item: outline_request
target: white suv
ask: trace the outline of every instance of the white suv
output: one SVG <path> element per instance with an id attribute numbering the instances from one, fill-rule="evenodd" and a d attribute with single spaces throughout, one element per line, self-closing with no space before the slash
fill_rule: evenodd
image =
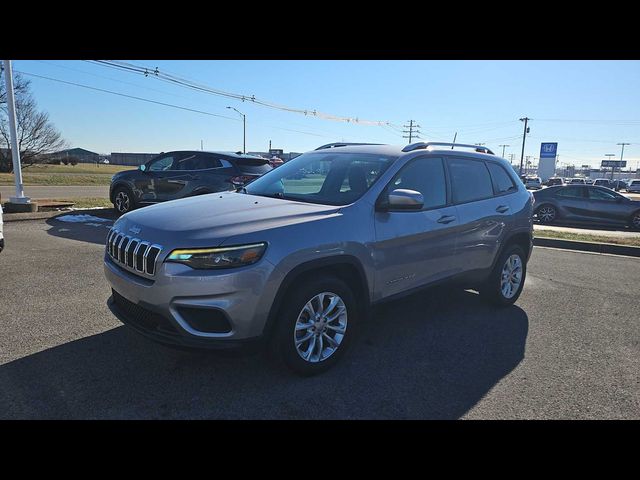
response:
<path id="1" fill-rule="evenodd" d="M 630 193 L 640 193 L 640 180 L 632 180 L 628 186 L 627 188 L 627 192 Z"/>
<path id="2" fill-rule="evenodd" d="M 541 189 L 542 187 L 542 183 L 540 178 L 538 177 L 527 177 L 525 181 L 525 185 L 527 189 Z"/>

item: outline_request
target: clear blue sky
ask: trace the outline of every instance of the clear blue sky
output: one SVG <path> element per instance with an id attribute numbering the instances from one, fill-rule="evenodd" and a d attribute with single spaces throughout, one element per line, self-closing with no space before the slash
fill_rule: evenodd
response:
<path id="1" fill-rule="evenodd" d="M 422 140 L 451 141 L 457 130 L 457 142 L 483 143 L 501 154 L 500 144 L 507 144 L 505 158 L 512 152 L 519 162 L 523 127 L 520 117 L 532 117 L 524 155 L 538 157 L 541 141 L 558 141 L 559 162 L 596 165 L 608 153 L 620 154 L 619 142 L 630 142 L 623 156 L 635 168 L 640 159 L 640 61 L 231 61 L 163 61 L 129 60 L 135 64 L 149 66 L 220 90 L 249 95 L 278 104 L 324 112 L 333 115 L 391 122 L 395 127 L 368 126 L 324 120 L 203 93 L 147 77 L 81 61 L 52 61 L 16 60 L 13 69 L 200 110 L 233 118 L 219 118 L 147 103 L 29 76 L 39 107 L 45 110 L 72 146 L 99 152 L 156 152 L 177 149 L 199 149 L 201 140 L 207 150 L 237 150 L 242 148 L 242 126 L 239 115 L 225 106 L 233 106 L 247 115 L 247 151 L 264 151 L 271 145 L 289 151 L 306 151 L 332 141 L 364 141 L 399 144 L 407 143 L 396 129 L 413 118 L 421 125 Z"/>

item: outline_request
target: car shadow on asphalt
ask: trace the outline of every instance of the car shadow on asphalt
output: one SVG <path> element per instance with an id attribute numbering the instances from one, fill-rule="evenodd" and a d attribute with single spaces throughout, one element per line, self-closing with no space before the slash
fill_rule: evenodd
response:
<path id="1" fill-rule="evenodd" d="M 118 217 L 117 212 L 113 209 L 90 209 L 88 210 L 77 210 L 65 212 L 61 212 L 60 214 L 46 220 L 46 224 L 52 227 L 47 230 L 48 234 L 59 237 L 79 241 L 104 245 L 110 228 Z"/>
<path id="2" fill-rule="evenodd" d="M 41 419 L 263 419 L 457 419 L 472 409 L 493 387 L 523 360 L 528 330 L 527 314 L 517 306 L 498 309 L 484 304 L 475 293 L 456 289 L 438 288 L 378 307 L 372 319 L 360 325 L 360 332 L 350 351 L 333 369 L 319 376 L 303 378 L 294 375 L 262 353 L 235 355 L 174 350 L 154 343 L 123 326 L 47 349 L 0 366 L 0 418 Z"/>

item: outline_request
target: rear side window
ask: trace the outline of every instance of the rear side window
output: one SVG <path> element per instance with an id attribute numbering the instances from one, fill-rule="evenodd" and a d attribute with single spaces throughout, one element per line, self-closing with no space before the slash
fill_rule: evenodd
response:
<path id="1" fill-rule="evenodd" d="M 190 154 L 177 161 L 174 169 L 179 170 L 203 170 L 207 169 L 218 168 L 222 166 L 221 161 L 210 155 L 200 154 Z"/>
<path id="2" fill-rule="evenodd" d="M 501 194 L 518 190 L 512 179 L 506 171 L 502 166 L 496 163 L 491 162 L 487 162 L 487 166 L 489 170 L 492 179 L 494 188 L 496 194 Z"/>
<path id="3" fill-rule="evenodd" d="M 453 193 L 453 199 L 455 203 L 462 203 L 489 198 L 493 196 L 493 191 L 492 180 L 488 170 L 483 161 L 466 159 L 449 159 L 448 163 Z"/>
<path id="4" fill-rule="evenodd" d="M 441 158 L 423 158 L 412 161 L 398 172 L 387 189 L 387 194 L 396 189 L 407 189 L 417 191 L 423 195 L 424 201 L 424 209 L 434 208 L 443 206 L 447 204 L 446 189 L 446 183 L 443 163 Z"/>

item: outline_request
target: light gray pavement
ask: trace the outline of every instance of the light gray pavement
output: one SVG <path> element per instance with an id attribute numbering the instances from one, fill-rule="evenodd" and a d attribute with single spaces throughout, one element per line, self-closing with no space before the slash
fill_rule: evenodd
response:
<path id="1" fill-rule="evenodd" d="M 257 355 L 241 356 L 184 352 L 162 347 L 134 333 L 114 318 L 105 304 L 110 292 L 102 270 L 103 243 L 110 223 L 86 217 L 86 223 L 72 223 L 55 220 L 7 223 L 4 228 L 8 246 L 0 255 L 0 419 L 145 419 L 270 418 L 293 419 L 321 418 L 398 419 L 640 419 L 640 328 L 640 299 L 638 289 L 640 259 L 535 248 L 529 266 L 524 292 L 514 307 L 499 309 L 486 305 L 473 293 L 454 288 L 433 289 L 377 308 L 373 319 L 363 324 L 351 350 L 335 368 L 319 377 L 301 378 Z"/>

